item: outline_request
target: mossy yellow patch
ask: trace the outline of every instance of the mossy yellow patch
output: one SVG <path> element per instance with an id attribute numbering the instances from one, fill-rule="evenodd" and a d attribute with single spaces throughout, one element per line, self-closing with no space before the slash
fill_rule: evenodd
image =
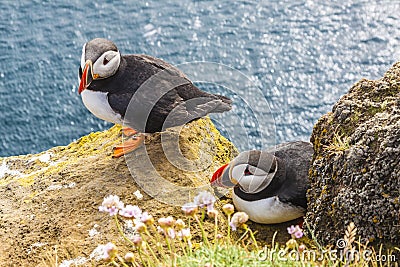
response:
<path id="1" fill-rule="evenodd" d="M 66 169 L 77 164 L 84 159 L 101 156 L 111 157 L 113 147 L 123 142 L 121 135 L 122 125 L 115 125 L 108 130 L 100 132 L 94 132 L 82 137 L 66 146 L 55 147 L 47 151 L 34 155 L 29 155 L 6 158 L 9 159 L 13 158 L 21 162 L 19 166 L 21 174 L 16 176 L 7 175 L 4 179 L 0 180 L 0 187 L 15 181 L 20 185 L 26 187 L 30 186 L 38 179 L 42 177 L 48 177 L 52 175 L 56 175 Z M 207 149 L 211 149 L 214 151 L 213 156 L 213 163 L 216 168 L 223 164 L 228 163 L 237 153 L 236 149 L 225 137 L 221 136 L 219 132 L 214 126 L 210 118 L 207 117 L 196 121 L 195 127 L 189 126 L 180 130 L 180 134 L 186 144 L 184 149 L 189 150 L 186 154 L 190 155 L 191 159 L 196 159 L 200 154 L 200 150 Z M 44 162 L 36 159 L 45 153 L 51 153 L 50 161 Z M 212 149 L 206 144 L 202 144 L 204 140 L 213 140 L 213 145 Z"/>

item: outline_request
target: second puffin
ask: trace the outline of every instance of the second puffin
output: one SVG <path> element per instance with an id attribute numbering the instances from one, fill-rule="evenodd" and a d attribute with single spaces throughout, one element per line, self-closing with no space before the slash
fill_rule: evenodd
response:
<path id="1" fill-rule="evenodd" d="M 224 165 L 215 172 L 211 180 L 212 186 L 221 187 L 233 188 L 233 202 L 238 210 L 246 212 L 251 220 L 258 223 L 269 224 L 273 224 L 285 222 L 304 216 L 307 206 L 307 200 L 306 193 L 310 186 L 308 178 L 308 173 L 313 155 L 313 147 L 311 143 L 300 141 L 295 141 L 277 145 L 271 148 L 262 151 L 258 150 L 245 151 L 241 153 L 228 164 Z"/>
<path id="2" fill-rule="evenodd" d="M 163 131 L 167 128 L 182 125 L 211 113 L 222 112 L 230 110 L 232 101 L 227 97 L 211 94 L 200 90 L 177 68 L 159 59 L 146 55 L 121 55 L 116 45 L 108 39 L 97 38 L 88 42 L 83 46 L 79 73 L 80 83 L 78 91 L 86 108 L 98 118 L 113 123 L 127 125 L 123 132 L 128 136 L 137 133 L 151 133 Z M 136 149 L 143 141 L 143 135 L 139 134 L 137 138 L 130 139 L 114 149 L 114 157 L 119 157 Z"/>

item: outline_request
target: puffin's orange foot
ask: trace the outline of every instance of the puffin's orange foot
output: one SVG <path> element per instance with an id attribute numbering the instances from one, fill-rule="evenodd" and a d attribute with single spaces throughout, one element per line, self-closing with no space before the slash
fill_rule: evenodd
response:
<path id="1" fill-rule="evenodd" d="M 139 136 L 132 138 L 126 141 L 122 144 L 115 147 L 114 146 L 113 154 L 113 158 L 117 158 L 136 150 L 142 143 L 143 145 L 144 137 L 143 135 L 139 135 Z"/>
<path id="2" fill-rule="evenodd" d="M 127 127 L 123 127 L 122 130 L 123 134 L 128 137 L 132 136 L 138 133 L 137 131 L 131 128 Z"/>

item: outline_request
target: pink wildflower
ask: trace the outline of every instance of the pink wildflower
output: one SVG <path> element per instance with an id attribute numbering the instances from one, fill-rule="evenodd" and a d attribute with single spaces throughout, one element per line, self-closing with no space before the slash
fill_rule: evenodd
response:
<path id="1" fill-rule="evenodd" d="M 99 211 L 109 213 L 110 216 L 114 216 L 114 215 L 118 214 L 118 211 L 124 208 L 124 203 L 121 201 L 120 200 L 118 196 L 114 195 L 110 195 L 110 196 L 104 198 L 104 199 L 101 206 L 99 206 Z"/>

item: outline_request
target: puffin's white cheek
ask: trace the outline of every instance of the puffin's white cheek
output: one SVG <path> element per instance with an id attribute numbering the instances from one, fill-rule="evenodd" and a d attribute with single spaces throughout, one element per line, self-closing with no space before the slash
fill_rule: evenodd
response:
<path id="1" fill-rule="evenodd" d="M 240 183 L 240 182 L 243 178 L 244 177 L 244 173 L 247 167 L 247 164 L 237 164 L 239 165 L 235 165 L 231 170 L 231 174 L 230 175 L 232 182 L 236 184 Z"/>
<path id="2" fill-rule="evenodd" d="M 101 56 L 93 65 L 93 70 L 94 74 L 98 74 L 101 78 L 106 78 L 111 76 L 115 74 L 119 66 L 120 61 L 119 61 L 117 57 L 115 57 L 110 61 L 106 64 L 103 64 L 104 58 L 104 56 Z"/>
<path id="3" fill-rule="evenodd" d="M 242 178 L 239 183 L 242 188 L 245 192 L 251 193 L 255 193 L 260 190 L 263 186 L 265 182 L 265 176 L 259 176 L 251 175 L 247 175 Z"/>

